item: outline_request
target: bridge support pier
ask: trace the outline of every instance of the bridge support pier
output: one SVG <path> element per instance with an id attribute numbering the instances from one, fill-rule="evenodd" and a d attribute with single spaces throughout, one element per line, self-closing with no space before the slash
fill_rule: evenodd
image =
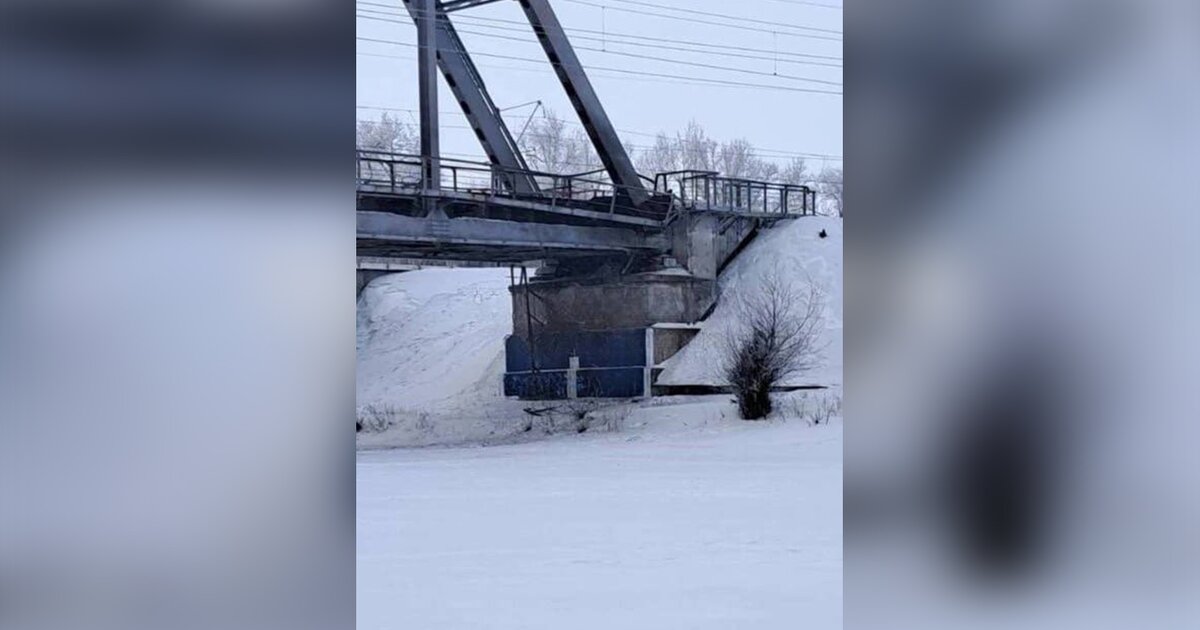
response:
<path id="1" fill-rule="evenodd" d="M 725 216 L 709 213 L 696 213 L 681 218 L 668 227 L 668 237 L 673 256 L 692 274 L 702 278 L 715 279 L 723 267 L 757 232 L 760 226 L 760 219 L 740 216 Z"/>
<path id="2" fill-rule="evenodd" d="M 664 358 L 653 335 L 656 323 L 686 324 L 699 321 L 716 301 L 716 281 L 673 272 L 638 274 L 536 281 L 512 286 L 514 334 L 506 340 L 505 395 L 534 399 L 557 399 L 573 397 L 643 397 L 651 394 L 653 368 Z"/>

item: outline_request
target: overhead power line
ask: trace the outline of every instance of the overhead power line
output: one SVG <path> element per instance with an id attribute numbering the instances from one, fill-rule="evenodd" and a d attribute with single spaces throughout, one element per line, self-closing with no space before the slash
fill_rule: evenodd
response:
<path id="1" fill-rule="evenodd" d="M 787 4 L 801 6 L 809 6 L 830 9 L 841 10 L 844 8 L 839 5 L 829 4 L 816 2 L 812 2 L 807 0 L 770 0 L 772 1 Z"/>
<path id="2" fill-rule="evenodd" d="M 686 8 L 636 0 L 608 0 L 609 2 L 648 7 L 693 14 L 758 24 L 762 24 L 777 28 L 790 28 L 837 35 L 842 35 L 842 31 L 775 21 L 762 20 L 748 17 L 704 11 L 692 8 Z"/>
<path id="3" fill-rule="evenodd" d="M 581 64 L 580 68 L 626 74 L 636 76 L 676 79 L 682 79 L 699 82 L 706 84 L 739 87 L 746 87 L 770 90 L 805 93 L 823 94 L 841 96 L 842 92 L 838 91 L 744 82 L 721 79 L 642 71 Z M 561 67 L 563 63 L 502 54 L 481 52 L 473 52 L 472 56 L 480 56 L 511 60 L 548 64 Z M 419 48 L 418 44 L 360 36 L 356 36 L 356 40 L 360 41 L 415 48 Z"/>
<path id="4" fill-rule="evenodd" d="M 754 52 L 772 56 L 771 58 L 784 56 L 831 61 L 842 61 L 840 56 L 804 53 L 783 49 L 768 49 L 661 37 L 564 26 L 564 31 L 601 35 L 607 39 L 616 38 L 633 39 L 643 41 L 660 42 L 720 50 L 732 50 L 746 52 Z M 485 16 L 454 13 L 453 22 L 466 21 L 472 26 L 526 33 L 530 32 L 529 22 Z M 390 5 L 359 0 L 355 4 L 383 9 L 388 11 L 360 8 L 356 10 L 364 12 L 395 17 L 409 18 L 407 13 Z M 508 24 L 521 28 L 504 28 L 495 24 Z"/>
<path id="5" fill-rule="evenodd" d="M 644 78 L 622 75 L 608 74 L 600 71 L 589 72 L 589 78 L 626 82 L 637 82 L 658 85 L 668 84 L 673 85 L 682 85 L 741 90 L 754 90 L 757 88 L 729 86 L 702 82 L 697 80 L 658 78 Z M 509 64 L 501 65 L 495 65 L 483 63 L 475 63 L 477 67 L 504 72 L 523 72 L 541 74 L 553 74 L 553 70 L 543 60 L 538 62 L 541 67 L 534 68 L 528 67 L 517 67 Z M 416 62 L 416 58 L 412 56 L 404 56 L 391 54 L 356 51 L 356 56 L 362 57 L 394 59 Z"/>
<path id="6" fill-rule="evenodd" d="M 615 11 L 687 22 L 765 33 L 775 33 L 786 36 L 828 41 L 841 42 L 842 38 L 807 33 L 789 32 L 723 22 L 717 22 L 697 18 L 687 17 L 665 13 L 659 13 L 623 7 L 615 7 L 599 4 L 585 0 L 564 0 L 567 2 Z"/>
<path id="7" fill-rule="evenodd" d="M 837 82 L 774 72 L 759 71 L 741 68 L 681 60 L 634 53 L 582 46 L 575 46 L 576 50 L 581 50 L 656 61 L 681 65 L 763 76 L 841 87 L 841 83 Z M 468 30 L 457 29 L 459 33 L 467 33 L 492 38 L 531 44 L 537 44 L 533 40 Z M 412 26 L 411 22 L 361 15 L 357 16 L 367 19 Z"/>
<path id="8" fill-rule="evenodd" d="M 573 39 L 644 48 L 684 52 L 694 54 L 761 60 L 787 64 L 807 65 L 820 67 L 843 68 L 840 63 L 807 60 L 808 58 L 836 60 L 838 58 L 779 51 L 778 55 L 769 50 L 688 42 L 678 42 L 690 46 L 706 46 L 713 49 L 706 50 L 635 41 L 622 41 L 624 37 L 653 41 L 677 42 L 679 40 L 668 40 L 657 38 L 646 38 L 594 31 L 602 35 L 573 35 Z M 366 9 L 358 9 L 357 17 L 376 21 L 415 25 L 411 21 L 393 20 L 362 14 L 367 12 L 385 16 L 399 17 L 394 14 Z M 514 33 L 529 34 L 529 29 L 514 28 L 492 24 L 467 22 L 467 26 L 475 28 L 484 28 Z M 459 28 L 455 29 L 460 33 L 466 33 L 489 37 L 498 37 L 491 34 Z M 733 51 L 742 51 L 757 52 L 766 54 L 751 55 Z M 592 32 L 585 29 L 572 29 L 584 32 Z M 787 58 L 790 56 L 798 56 L 806 58 Z M 520 40 L 532 43 L 537 40 Z"/>

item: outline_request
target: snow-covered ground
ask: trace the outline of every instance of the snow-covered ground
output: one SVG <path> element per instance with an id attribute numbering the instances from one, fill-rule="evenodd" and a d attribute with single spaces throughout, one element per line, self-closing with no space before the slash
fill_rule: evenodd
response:
<path id="1" fill-rule="evenodd" d="M 835 219 L 805 217 L 764 233 L 722 274 L 722 290 L 735 292 L 769 269 L 820 283 L 827 295 L 825 362 L 798 380 L 832 386 L 826 392 L 794 392 L 777 396 L 777 414 L 765 422 L 741 422 L 729 396 L 673 397 L 609 404 L 591 415 L 612 420 L 578 434 L 568 413 L 555 430 L 522 410 L 531 404 L 502 398 L 503 340 L 512 328 L 507 269 L 429 269 L 376 279 L 358 301 L 358 414 L 385 412 L 395 424 L 383 433 L 359 433 L 357 473 L 357 627 L 363 630 L 410 629 L 614 629 L 841 628 L 842 619 L 842 420 L 813 425 L 812 412 L 841 399 L 841 222 Z M 670 383 L 711 383 L 717 335 L 732 313 L 720 304 L 695 340 L 665 366 Z M 434 448 L 378 450 L 394 446 L 429 446 Z"/>
<path id="2" fill-rule="evenodd" d="M 359 453 L 357 477 L 357 627 L 361 630 L 426 628 L 503 630 L 774 629 L 842 627 L 842 426 L 840 418 L 816 427 L 797 419 L 752 423 L 740 422 L 726 396 L 655 400 L 653 404 L 634 409 L 621 432 L 562 436 L 535 443 L 474 448 L 408 449 Z"/>

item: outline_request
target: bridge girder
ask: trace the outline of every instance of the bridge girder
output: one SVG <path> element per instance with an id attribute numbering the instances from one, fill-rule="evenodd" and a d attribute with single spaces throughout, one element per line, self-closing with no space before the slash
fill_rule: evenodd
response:
<path id="1" fill-rule="evenodd" d="M 500 0 L 443 0 L 440 4 L 441 10 L 446 13 L 472 8 L 478 6 L 490 4 Z"/>
<path id="2" fill-rule="evenodd" d="M 490 161 L 506 169 L 504 176 L 509 187 L 516 193 L 536 193 L 539 189 L 533 178 L 510 172 L 529 170 L 516 142 L 503 119 L 500 110 L 493 101 L 479 72 L 446 12 L 447 4 L 458 10 L 485 2 L 444 2 L 437 11 L 433 40 L 437 55 L 436 61 L 462 111 Z M 414 22 L 420 27 L 424 21 L 424 0 L 402 0 Z M 429 116 L 436 122 L 436 99 L 432 107 L 422 101 L 422 120 Z"/>
<path id="3" fill-rule="evenodd" d="M 640 205 L 650 197 L 643 183 L 591 84 L 566 34 L 548 0 L 518 0 L 569 99 L 612 181 L 623 188 L 635 205 Z"/>
<path id="4" fill-rule="evenodd" d="M 403 257 L 408 258 L 441 257 L 494 262 L 513 262 L 581 256 L 620 256 L 647 255 L 665 252 L 668 246 L 665 235 L 659 234 L 643 234 L 633 230 L 617 228 L 535 223 L 467 218 L 441 219 L 413 217 L 383 212 L 358 211 L 356 215 L 359 256 Z"/>

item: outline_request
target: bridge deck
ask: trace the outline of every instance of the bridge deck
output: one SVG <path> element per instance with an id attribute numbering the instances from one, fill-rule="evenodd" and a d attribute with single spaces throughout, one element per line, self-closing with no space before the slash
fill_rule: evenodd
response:
<path id="1" fill-rule="evenodd" d="M 620 254 L 664 252 L 668 246 L 662 234 L 648 234 L 619 228 L 519 222 L 469 218 L 443 219 L 419 218 L 379 212 L 357 212 L 358 255 L 390 258 L 441 258 L 503 262 L 521 262 L 538 259 Z"/>
<path id="2" fill-rule="evenodd" d="M 505 214 L 511 216 L 513 212 L 542 215 L 533 219 L 542 221 L 563 222 L 572 219 L 580 219 L 596 224 L 620 226 L 632 226 L 655 229 L 662 228 L 662 219 L 616 213 L 615 208 L 608 211 L 594 209 L 604 204 L 552 199 L 548 201 L 501 195 L 488 191 L 467 191 L 441 190 L 431 195 L 443 209 L 465 209 L 478 213 L 480 218 L 486 218 L 490 215 Z M 398 210 L 403 213 L 415 213 L 420 201 L 427 196 L 418 188 L 395 188 L 364 183 L 358 187 L 359 200 L 358 209 L 364 211 Z"/>
<path id="3" fill-rule="evenodd" d="M 663 254 L 670 248 L 663 229 L 677 217 L 687 213 L 708 213 L 770 220 L 812 213 L 814 197 L 809 187 L 726 178 L 710 172 L 690 171 L 663 174 L 653 181 L 653 188 L 640 190 L 645 201 L 635 204 L 631 192 L 592 173 L 565 175 L 512 170 L 492 164 L 447 160 L 439 161 L 440 188 L 424 189 L 420 178 L 428 158 L 360 150 L 357 165 L 358 252 L 360 256 L 471 260 L 496 263 L 585 256 Z M 537 193 L 522 193 L 517 178 L 536 182 Z"/>

